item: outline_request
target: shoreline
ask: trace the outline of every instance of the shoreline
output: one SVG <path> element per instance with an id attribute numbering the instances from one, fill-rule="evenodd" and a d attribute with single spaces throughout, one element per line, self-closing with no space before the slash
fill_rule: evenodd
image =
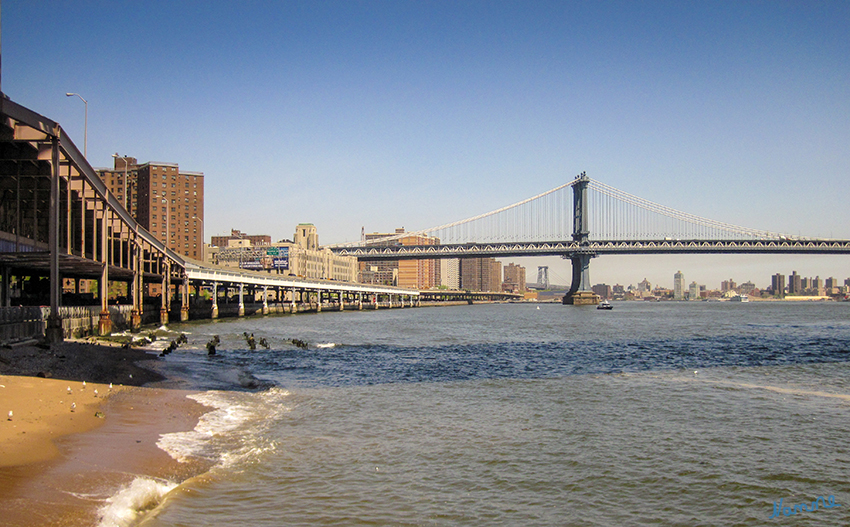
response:
<path id="1" fill-rule="evenodd" d="M 208 408 L 186 397 L 194 391 L 155 387 L 166 378 L 135 363 L 156 358 L 151 351 L 70 341 L 51 348 L 29 345 L 0 349 L 0 505 L 4 524 L 10 527 L 40 525 L 89 526 L 98 524 L 101 510 L 118 491 L 140 477 L 155 482 L 179 483 L 210 468 L 201 462 L 179 463 L 156 445 L 162 434 L 192 430 Z M 11 422 L 6 418 L 10 409 L 14 412 Z"/>

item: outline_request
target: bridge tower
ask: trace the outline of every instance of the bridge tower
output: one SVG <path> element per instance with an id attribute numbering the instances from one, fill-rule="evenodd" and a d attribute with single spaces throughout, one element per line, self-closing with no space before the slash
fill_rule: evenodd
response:
<path id="1" fill-rule="evenodd" d="M 549 279 L 548 266 L 538 266 L 537 284 L 545 290 L 548 290 L 550 284 Z"/>
<path id="2" fill-rule="evenodd" d="M 589 271 L 590 259 L 596 256 L 589 248 L 585 249 L 589 244 L 589 223 L 587 189 L 590 180 L 584 171 L 576 179 L 573 189 L 573 240 L 579 244 L 579 250 L 563 257 L 570 259 L 572 264 L 572 281 L 570 289 L 561 302 L 565 304 L 580 305 L 596 305 L 599 301 L 599 297 L 592 292 Z"/>

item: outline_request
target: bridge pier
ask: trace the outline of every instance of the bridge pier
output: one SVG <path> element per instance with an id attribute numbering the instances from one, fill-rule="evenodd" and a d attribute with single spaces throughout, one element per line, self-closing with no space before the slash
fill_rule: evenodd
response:
<path id="1" fill-rule="evenodd" d="M 245 314 L 245 311 L 243 295 L 244 291 L 244 284 L 240 282 L 239 287 L 239 293 L 238 316 L 242 318 Z"/>
<path id="2" fill-rule="evenodd" d="M 568 305 L 596 305 L 600 302 L 598 296 L 592 292 L 589 271 L 589 264 L 593 255 L 589 254 L 578 254 L 570 257 L 572 264 L 572 282 L 569 292 L 563 297 L 562 303 Z"/>
<path id="3" fill-rule="evenodd" d="M 268 315 L 269 313 L 268 298 L 268 288 L 267 286 L 263 286 L 263 306 L 262 311 L 263 315 Z"/>

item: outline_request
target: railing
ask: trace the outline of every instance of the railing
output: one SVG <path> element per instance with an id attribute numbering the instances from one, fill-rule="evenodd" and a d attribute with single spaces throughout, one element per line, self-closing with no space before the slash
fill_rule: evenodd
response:
<path id="1" fill-rule="evenodd" d="M 0 307 L 0 342 L 7 344 L 37 338 L 43 337 L 44 333 L 44 319 L 42 315 L 42 308 L 36 306 L 34 307 L 17 306 L 15 307 Z"/>

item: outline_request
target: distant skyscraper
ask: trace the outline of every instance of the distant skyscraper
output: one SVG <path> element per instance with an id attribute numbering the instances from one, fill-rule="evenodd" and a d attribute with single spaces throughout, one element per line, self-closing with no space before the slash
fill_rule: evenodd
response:
<path id="1" fill-rule="evenodd" d="M 695 281 L 690 284 L 689 289 L 689 300 L 693 301 L 694 300 L 700 300 L 701 298 L 700 291 L 700 287 Z"/>
<path id="2" fill-rule="evenodd" d="M 794 270 L 788 278 L 788 294 L 791 295 L 797 294 L 801 294 L 803 290 L 802 285 L 802 277 L 795 272 Z"/>
<path id="3" fill-rule="evenodd" d="M 685 281 L 684 274 L 680 271 L 674 274 L 674 300 L 684 300 L 685 285 Z"/>
<path id="4" fill-rule="evenodd" d="M 785 275 L 778 273 L 773 275 L 771 281 L 771 285 L 772 295 L 782 297 L 785 295 Z"/>

